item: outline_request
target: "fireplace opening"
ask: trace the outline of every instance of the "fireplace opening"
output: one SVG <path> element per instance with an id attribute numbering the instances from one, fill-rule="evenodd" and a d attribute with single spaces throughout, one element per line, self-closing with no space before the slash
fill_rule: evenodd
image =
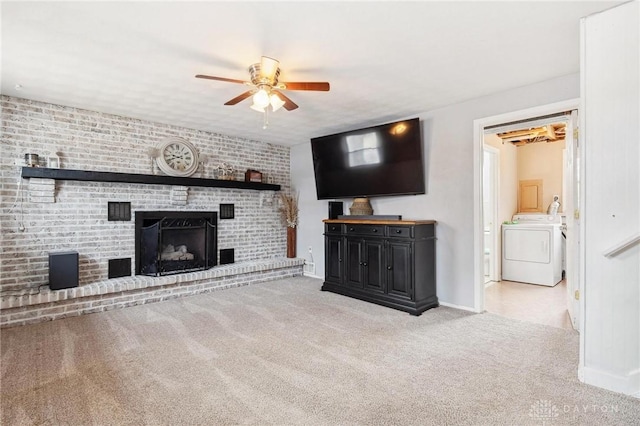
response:
<path id="1" fill-rule="evenodd" d="M 217 262 L 217 212 L 153 211 L 136 211 L 135 235 L 136 275 L 144 275 L 157 276 L 205 270 L 215 266 Z"/>

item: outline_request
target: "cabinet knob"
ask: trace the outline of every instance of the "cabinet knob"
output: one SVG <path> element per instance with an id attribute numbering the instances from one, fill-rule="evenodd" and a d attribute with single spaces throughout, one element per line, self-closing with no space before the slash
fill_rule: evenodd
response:
<path id="1" fill-rule="evenodd" d="M 341 262 L 344 260 L 341 258 L 338 259 L 340 263 Z"/>
<path id="2" fill-rule="evenodd" d="M 387 266 L 387 270 L 390 270 L 388 271 L 392 270 L 392 266 Z"/>
<path id="3" fill-rule="evenodd" d="M 398 234 L 402 233 L 403 232 L 399 229 L 397 229 L 396 232 Z"/>
<path id="4" fill-rule="evenodd" d="M 349 231 L 353 232 L 355 230 L 353 229 L 355 228 L 351 227 L 350 226 Z"/>
<path id="5" fill-rule="evenodd" d="M 379 232 L 378 231 L 377 228 L 374 228 L 373 231 L 375 233 Z"/>
<path id="6" fill-rule="evenodd" d="M 367 266 L 367 262 L 363 262 L 362 265 L 366 267 Z"/>

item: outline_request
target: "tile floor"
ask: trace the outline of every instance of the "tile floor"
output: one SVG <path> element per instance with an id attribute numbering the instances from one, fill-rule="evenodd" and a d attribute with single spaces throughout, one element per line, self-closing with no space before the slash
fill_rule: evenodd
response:
<path id="1" fill-rule="evenodd" d="M 564 280 L 555 286 L 551 287 L 507 281 L 496 282 L 485 288 L 485 309 L 489 312 L 497 314 L 505 317 L 517 319 L 529 322 L 544 324 L 560 328 L 573 329 L 567 310 L 567 296 L 566 281 Z"/>

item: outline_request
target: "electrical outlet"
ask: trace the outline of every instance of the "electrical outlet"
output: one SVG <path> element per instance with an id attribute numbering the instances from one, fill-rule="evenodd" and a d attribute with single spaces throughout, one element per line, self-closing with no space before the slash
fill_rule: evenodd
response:
<path id="1" fill-rule="evenodd" d="M 306 261 L 305 262 L 303 266 L 303 273 L 304 275 L 308 275 L 315 276 L 316 271 L 315 267 L 315 263 Z"/>

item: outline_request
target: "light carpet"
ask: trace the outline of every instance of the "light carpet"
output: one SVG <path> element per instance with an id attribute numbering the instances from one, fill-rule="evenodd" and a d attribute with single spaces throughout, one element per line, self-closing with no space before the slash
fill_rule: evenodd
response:
<path id="1" fill-rule="evenodd" d="M 445 307 L 433 308 L 419 317 L 320 290 L 321 280 L 297 277 L 119 310 L 1 330 L 2 425 L 44 424 L 97 425 L 153 424 L 182 425 L 445 425 L 640 424 L 640 400 L 578 383 L 578 335 L 572 331 L 511 320 L 490 314 L 474 314 Z"/>

